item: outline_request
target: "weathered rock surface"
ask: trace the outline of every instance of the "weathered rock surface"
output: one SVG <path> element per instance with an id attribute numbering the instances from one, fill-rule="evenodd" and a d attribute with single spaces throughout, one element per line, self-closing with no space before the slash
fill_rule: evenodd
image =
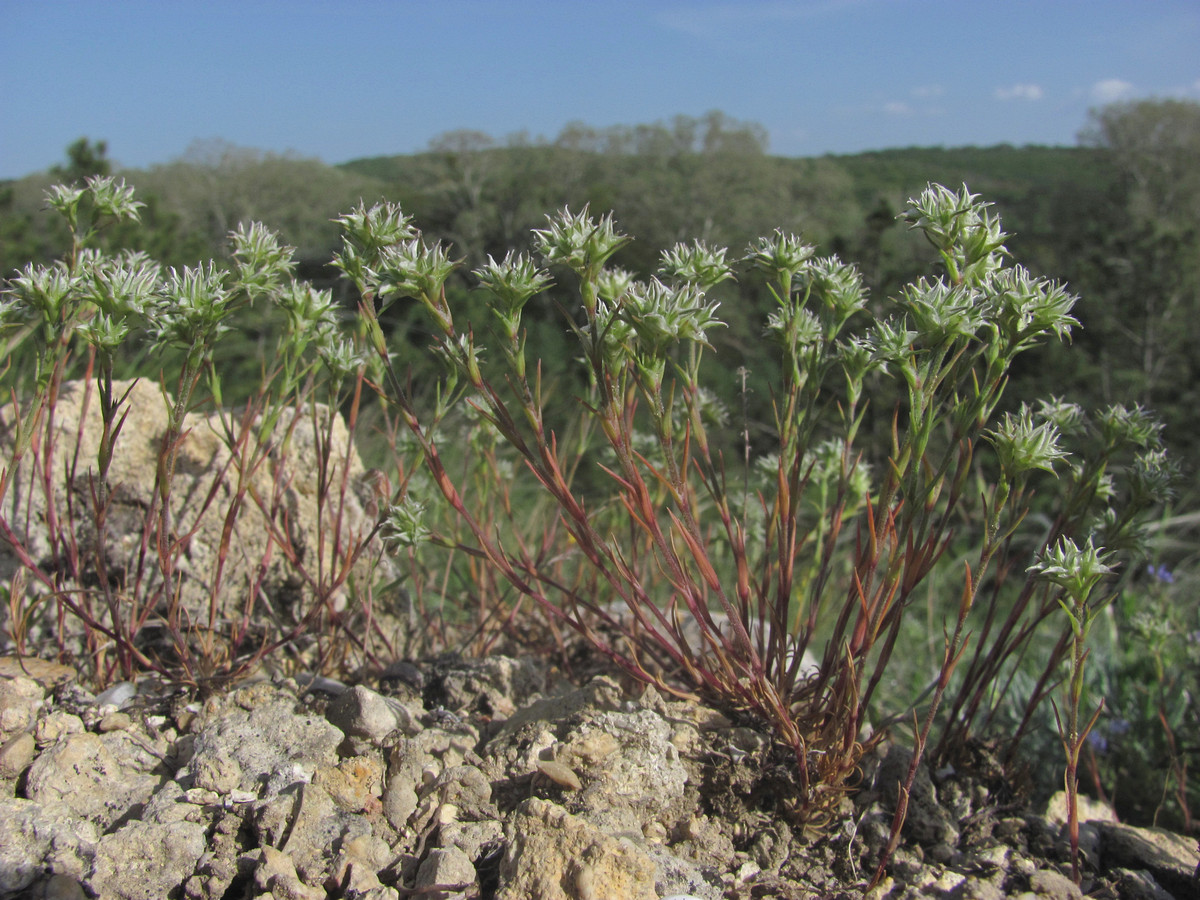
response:
<path id="1" fill-rule="evenodd" d="M 553 688 L 526 663 L 496 658 L 483 665 L 439 660 L 427 666 L 425 704 L 361 684 L 332 696 L 307 693 L 292 680 L 252 684 L 200 703 L 163 691 L 157 705 L 146 689 L 108 692 L 125 706 L 99 705 L 77 686 L 0 674 L 0 699 L 23 749 L 0 774 L 0 899 L 32 897 L 179 898 L 183 900 L 352 897 L 391 900 L 412 896 L 449 900 L 655 900 L 670 896 L 697 899 L 861 897 L 889 830 L 896 783 L 908 763 L 900 751 L 867 762 L 862 789 L 824 836 L 808 836 L 781 820 L 773 803 L 769 743 L 700 705 L 662 700 L 653 690 L 634 701 L 604 676 L 578 688 Z M 874 898 L 1077 898 L 1084 895 L 1070 879 L 1063 826 L 1049 815 L 1003 811 L 985 786 L 962 774 L 924 775 L 909 831 Z M 1117 824 L 1105 808 L 1089 810 L 1097 842 L 1084 863 L 1087 896 L 1158 899 L 1196 896 L 1194 839 Z"/>
<path id="2" fill-rule="evenodd" d="M 655 865 L 649 857 L 630 837 L 610 835 L 580 817 L 572 815 L 556 804 L 532 797 L 519 806 L 507 829 L 508 847 L 501 868 L 503 887 L 497 897 L 506 900 L 535 897 L 547 900 L 573 900 L 578 897 L 619 897 L 631 900 L 657 900 L 654 884 Z"/>
<path id="3" fill-rule="evenodd" d="M 293 697 L 275 691 L 265 684 L 235 692 L 233 699 L 246 706 L 229 707 L 218 702 L 211 703 L 195 724 L 192 757 L 185 770 L 193 787 L 214 792 L 218 795 L 247 794 L 256 799 L 272 797 L 292 785 L 310 782 L 319 765 L 336 765 L 338 747 L 344 734 L 318 715 L 295 715 Z"/>
<path id="4" fill-rule="evenodd" d="M 248 491 L 238 498 L 238 459 L 226 436 L 230 415 L 188 413 L 172 488 L 172 516 L 177 529 L 191 532 L 186 548 L 177 559 L 181 603 L 193 622 L 208 622 L 210 596 L 218 596 L 217 621 L 240 617 L 242 600 L 259 592 L 269 600 L 275 617 L 294 622 L 304 611 L 313 594 L 291 560 L 298 560 L 310 573 L 318 570 L 318 552 L 324 552 L 321 568 L 330 570 L 334 542 L 319 537 L 341 523 L 343 549 L 369 533 L 375 523 L 365 510 L 364 469 L 341 415 L 334 415 L 329 436 L 331 484 L 340 484 L 344 471 L 351 489 L 342 497 L 329 498 L 322 512 L 317 495 L 321 465 L 318 426 L 311 415 L 285 410 L 272 431 L 272 443 L 262 464 L 245 473 Z M 97 542 L 92 496 L 102 432 L 99 402 L 86 381 L 63 383 L 53 414 L 54 461 L 41 461 L 49 472 L 63 472 L 73 459 L 72 476 L 53 480 L 48 491 L 33 475 L 35 459 L 32 450 L 16 470 L 0 508 L 32 561 L 46 572 L 63 570 L 62 542 L 50 534 L 51 510 L 81 552 L 83 581 L 100 577 L 93 559 Z M 132 586 L 148 511 L 152 508 L 158 464 L 172 400 L 153 381 L 114 382 L 114 396 L 127 398 L 121 408 L 124 419 L 108 474 L 111 496 L 102 556 L 108 580 Z M 54 603 L 42 603 L 26 624 L 29 646 L 54 646 Z M 7 581 L 20 566 L 20 556 L 6 542 L 0 542 L 0 579 Z M 0 442 L 10 442 L 16 418 L 10 403 L 0 406 Z M 140 603 L 152 598 L 160 582 L 153 564 L 140 589 Z M 236 503 L 241 505 L 231 535 L 225 536 L 226 513 Z M 233 551 L 218 565 L 221 548 L 227 536 Z M 0 627 L 0 651 L 5 650 L 10 631 Z M 4 626 L 9 609 L 0 607 L 0 626 Z M 272 545 L 285 538 L 289 552 Z M 31 578 L 29 591 L 36 592 L 36 580 Z M 68 500 L 76 518 L 68 517 Z"/>

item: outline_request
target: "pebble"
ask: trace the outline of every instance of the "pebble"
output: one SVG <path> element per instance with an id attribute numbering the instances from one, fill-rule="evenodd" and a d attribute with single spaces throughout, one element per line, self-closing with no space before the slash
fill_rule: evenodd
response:
<path id="1" fill-rule="evenodd" d="M 33 735 L 28 732 L 23 732 L 8 740 L 0 749 L 0 778 L 16 778 L 30 766 L 34 757 L 36 745 Z"/>
<path id="2" fill-rule="evenodd" d="M 582 784 L 575 772 L 568 767 L 555 761 L 539 760 L 536 764 L 538 771 L 552 781 L 568 790 L 577 791 L 582 789 Z"/>
<path id="3" fill-rule="evenodd" d="M 123 731 L 128 730 L 132 727 L 133 721 L 129 714 L 122 712 L 113 712 L 103 717 L 98 724 L 98 730 L 102 733 L 107 733 L 115 731 Z"/>
<path id="4" fill-rule="evenodd" d="M 96 696 L 94 705 L 98 707 L 111 706 L 119 708 L 138 694 L 136 687 L 131 681 L 124 681 L 115 684 Z"/>

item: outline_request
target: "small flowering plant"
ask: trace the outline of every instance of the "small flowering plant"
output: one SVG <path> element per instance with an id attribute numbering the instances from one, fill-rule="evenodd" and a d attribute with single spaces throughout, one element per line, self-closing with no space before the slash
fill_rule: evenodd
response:
<path id="1" fill-rule="evenodd" d="M 935 727 L 942 757 L 993 712 L 986 705 L 1042 631 L 1063 632 L 1030 707 L 1046 696 L 1069 652 L 1075 690 L 1099 588 L 1118 558 L 1139 552 L 1142 520 L 1168 489 L 1173 469 L 1157 447 L 1157 425 L 1143 409 L 1118 406 L 1089 413 L 1063 400 L 1002 406 L 1010 369 L 1017 356 L 1044 340 L 1070 337 L 1076 299 L 1063 285 L 1010 263 L 999 216 L 971 192 L 930 185 L 901 217 L 933 246 L 932 270 L 887 299 L 887 314 L 874 316 L 860 270 L 782 230 L 758 239 L 740 254 L 698 241 L 667 248 L 654 271 L 634 274 L 618 266 L 627 238 L 610 215 L 564 209 L 531 235 L 530 252 L 493 257 L 469 275 L 487 306 L 476 318 L 445 285 L 462 264 L 391 202 L 359 207 L 340 217 L 343 245 L 333 261 L 360 294 L 352 329 L 330 295 L 296 280 L 292 250 L 259 224 L 233 233 L 233 263 L 165 271 L 141 256 L 106 257 L 90 244 L 105 220 L 138 214 L 131 193 L 113 181 L 98 180 L 51 194 L 76 240 L 59 264 L 18 272 L 0 305 L 0 324 L 26 327 L 35 348 L 34 383 L 0 482 L 0 500 L 26 453 L 40 454 L 40 471 L 56 471 L 43 420 L 81 346 L 99 390 L 105 434 L 91 502 L 102 535 L 109 506 L 105 475 L 126 420 L 113 364 L 135 334 L 157 352 L 174 352 L 174 395 L 139 558 L 158 572 L 156 580 L 102 578 L 94 591 L 78 566 L 64 575 L 25 557 L 25 568 L 97 635 L 95 653 L 114 641 L 122 673 L 156 665 L 135 640 L 147 621 L 162 616 L 186 671 L 241 670 L 326 615 L 347 642 L 362 645 L 332 602 L 375 533 L 418 569 L 422 544 L 452 551 L 438 584 L 467 583 L 479 596 L 518 597 L 543 611 L 556 641 L 569 628 L 627 674 L 676 696 L 703 697 L 766 728 L 774 738 L 757 767 L 783 812 L 809 827 L 829 822 L 880 732 L 865 726 L 898 661 L 918 597 L 936 594 L 944 624 L 938 649 L 922 669 L 924 717 L 914 716 L 914 754 L 875 880 L 880 880 L 904 819 L 912 780 Z M 251 504 L 266 511 L 272 550 L 288 559 L 317 597 L 298 623 L 248 657 L 243 649 L 256 598 L 229 629 L 226 655 L 214 651 L 217 601 L 200 623 L 175 602 L 190 529 L 172 502 L 187 413 L 210 397 L 219 409 L 234 478 L 225 539 L 212 582 L 215 598 L 237 518 Z M 282 483 L 259 491 L 253 475 L 287 450 L 300 413 L 320 423 L 318 496 L 340 522 L 350 476 L 330 471 L 332 410 L 347 405 L 352 423 L 368 385 L 407 436 L 387 435 L 394 456 L 377 476 L 373 529 L 366 537 L 321 530 L 315 573 L 291 541 Z M 728 452 L 730 419 L 718 389 L 725 306 L 749 280 L 764 284 L 763 348 L 779 371 L 767 422 L 741 422 L 741 455 Z M 227 412 L 216 348 L 246 306 L 266 302 L 280 314 L 279 342 L 244 417 Z M 434 382 L 421 384 L 387 332 L 389 307 L 409 299 L 427 318 Z M 552 383 L 527 340 L 533 314 L 557 307 L 576 370 Z M 1085 733 L 1072 713 L 1063 740 L 1076 759 Z M 1074 543 L 1092 532 L 1114 555 Z M 14 523 L 0 516 L 5 539 L 21 544 Z"/>
<path id="2" fill-rule="evenodd" d="M 1083 549 L 1066 537 L 1056 546 L 1043 552 L 1029 571 L 1059 588 L 1057 599 L 1069 620 L 1071 640 L 1070 673 L 1066 689 L 1067 709 L 1065 722 L 1058 716 L 1060 732 L 1067 757 L 1066 782 L 1073 877 L 1077 884 L 1081 879 L 1079 864 L 1079 826 L 1077 802 L 1078 781 L 1077 774 L 1080 751 L 1103 708 L 1103 700 L 1085 725 L 1080 726 L 1079 713 L 1084 683 L 1084 664 L 1088 651 L 1086 642 L 1100 604 L 1092 597 L 1094 590 L 1114 569 L 1105 562 L 1110 558 L 1089 539 Z"/>
<path id="3" fill-rule="evenodd" d="M 196 684 L 245 672 L 276 647 L 293 646 L 317 617 L 331 612 L 378 525 L 373 522 L 363 533 L 317 528 L 317 547 L 296 548 L 289 519 L 289 484 L 266 473 L 285 471 L 291 437 L 300 422 L 310 422 L 317 437 L 318 483 L 303 488 L 317 497 L 318 515 L 333 523 L 345 523 L 348 465 L 332 444 L 333 411 L 348 401 L 347 385 L 357 385 L 366 357 L 346 331 L 330 294 L 296 281 L 294 251 L 258 222 L 241 226 L 230 236 L 233 263 L 166 269 L 142 253 L 105 253 L 99 237 L 113 222 L 137 220 L 142 205 L 123 181 L 101 176 L 76 186 L 51 188 L 48 206 L 66 221 L 73 243 L 63 258 L 48 266 L 28 265 L 6 283 L 0 317 L 11 364 L 1 373 L 7 405 L 0 415 L 8 439 L 0 466 L 0 542 L 16 569 L 7 593 L 6 641 L 25 653 L 27 634 L 38 617 L 58 622 L 51 638 L 39 626 L 39 638 L 69 656 L 98 684 L 154 669 Z M 113 465 L 126 446 L 135 382 L 118 379 L 123 360 L 143 355 L 142 375 L 163 380 L 166 420 L 153 473 L 118 504 Z M 278 350 L 257 385 L 238 385 L 240 413 L 227 408 L 215 350 L 238 326 L 238 313 L 256 302 L 269 304 L 280 320 Z M 208 409 L 219 444 L 211 482 L 179 495 L 179 462 L 197 411 Z M 294 584 L 306 586 L 313 605 L 291 622 L 262 608 L 261 574 L 282 564 Z M 69 379 L 87 385 L 73 436 L 56 424 L 57 405 Z M 258 530 L 266 530 L 261 559 L 247 563 L 233 539 L 252 508 L 259 514 Z M 100 407 L 95 459 L 82 455 L 88 405 L 94 396 Z M 197 554 L 194 544 L 202 521 L 221 522 L 211 553 Z M 244 567 L 249 582 L 231 586 L 235 559 Z M 83 648 L 77 646 L 72 625 L 84 629 Z M 129 509 L 137 509 L 145 520 L 132 527 Z"/>
<path id="4" fill-rule="evenodd" d="M 1104 490 L 1108 457 L 1075 463 L 1063 439 L 1073 426 L 1069 410 L 1027 407 L 994 420 L 1013 358 L 1048 337 L 1066 338 L 1075 326 L 1074 298 L 1062 285 L 1008 264 L 999 218 L 973 194 L 933 185 L 911 203 L 904 219 L 934 245 L 941 272 L 908 285 L 893 301 L 894 314 L 879 321 L 867 316 L 867 293 L 858 269 L 781 231 L 753 242 L 741 261 L 706 243 L 679 244 L 663 253 L 657 272 L 638 278 L 612 264 L 627 240 L 610 216 L 564 210 L 533 234 L 533 256 L 509 254 L 473 273 L 490 304 L 492 321 L 468 321 L 446 300 L 445 281 L 455 265 L 443 250 L 428 246 L 398 209 L 386 204 L 345 217 L 339 265 L 360 291 L 364 333 L 382 374 L 381 393 L 410 429 L 433 483 L 467 528 L 470 554 L 633 676 L 672 693 L 701 693 L 770 727 L 797 773 L 785 803 L 798 820 L 824 822 L 849 784 L 864 750 L 863 725 L 919 585 L 934 572 L 954 538 L 956 515 L 982 502 L 973 561 L 961 565 L 961 589 L 918 743 L 919 757 L 971 632 L 968 625 L 989 568 L 1002 559 L 995 585 L 1004 581 L 1033 492 L 1035 473 L 1074 472 L 1075 491 L 1044 544 L 1066 537 L 1113 498 Z M 746 277 L 764 279 L 771 301 L 764 332 L 780 363 L 770 451 L 751 460 L 749 442 L 740 479 L 715 440 L 712 394 L 702 383 L 703 361 L 720 343 L 720 289 Z M 538 537 L 514 514 L 503 527 L 471 503 L 473 488 L 450 473 L 442 432 L 461 398 L 526 473 L 556 512 Z M 586 390 L 576 400 L 584 422 L 561 419 L 563 404 L 548 402 L 539 364 L 527 357 L 523 316 L 531 297 L 551 292 L 575 341 Z M 444 375 L 430 411 L 390 354 L 378 311 L 407 296 L 428 312 Z M 1018 616 L 976 652 L 950 720 L 970 728 L 972 686 L 1027 645 L 1035 629 Z M 900 388 L 889 443 L 881 452 L 859 437 L 874 386 L 883 380 Z M 1127 532 L 1150 501 L 1147 496 L 1118 512 L 1108 525 L 1114 536 Z M 995 482 L 980 484 L 978 463 L 991 449 Z M 425 534 L 400 514 L 396 535 Z M 990 622 L 1001 597 L 988 594 L 984 612 Z M 1124 439 L 1138 416 L 1133 414 L 1111 437 Z M 445 545 L 449 538 L 430 527 L 427 537 Z M 1034 624 L 1045 620 L 1044 610 L 1030 607 Z M 603 477 L 580 477 L 596 465 Z"/>

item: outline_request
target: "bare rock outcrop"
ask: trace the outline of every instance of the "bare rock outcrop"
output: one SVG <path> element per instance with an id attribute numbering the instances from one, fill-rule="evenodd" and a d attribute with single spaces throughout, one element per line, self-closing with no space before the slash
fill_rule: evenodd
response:
<path id="1" fill-rule="evenodd" d="M 212 899 L 226 897 L 397 900 L 404 897 L 546 900 L 723 900 L 728 897 L 859 897 L 889 830 L 897 763 L 873 764 L 844 819 L 819 836 L 788 827 L 763 792 L 770 742 L 751 742 L 748 729 L 697 703 L 663 701 L 652 689 L 631 700 L 606 676 L 574 689 L 524 677 L 520 707 L 497 694 L 523 666 L 495 657 L 488 666 L 439 660 L 427 665 L 425 703 L 406 693 L 389 695 L 385 684 L 344 687 L 325 679 L 260 681 L 202 701 L 149 684 L 95 698 L 73 685 L 0 674 L 0 720 L 34 739 L 33 757 L 0 774 L 0 900 L 32 896 Z M 911 833 L 898 849 L 877 897 L 1081 897 L 1070 877 L 1063 826 L 1040 812 L 1015 815 L 964 774 L 938 772 L 928 778 Z M 1095 852 L 1085 859 L 1085 890 L 1094 895 L 1166 900 L 1196 896 L 1194 839 L 1107 821 L 1107 811 L 1097 807 Z M 507 719 L 477 711 L 498 704 L 515 708 Z M 436 690 L 437 679 L 449 677 L 455 692 Z"/>

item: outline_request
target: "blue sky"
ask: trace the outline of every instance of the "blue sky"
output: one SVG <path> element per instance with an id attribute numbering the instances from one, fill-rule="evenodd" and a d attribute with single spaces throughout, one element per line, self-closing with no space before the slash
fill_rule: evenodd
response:
<path id="1" fill-rule="evenodd" d="M 478 129 L 501 139 L 517 131 L 551 138 L 572 119 L 596 126 L 650 122 L 715 110 L 766 126 L 773 154 L 804 156 L 911 145 L 1072 144 L 1090 108 L 1113 100 L 1171 96 L 1200 100 L 1200 2 L 1193 0 L 721 0 L 712 3 L 659 0 L 295 0 L 289 3 L 260 0 L 0 0 L 0 178 L 21 176 L 59 162 L 65 146 L 80 135 L 106 140 L 117 164 L 138 168 L 179 158 L 193 140 L 219 138 L 234 144 L 340 162 L 357 157 L 413 152 L 449 129 Z"/>

